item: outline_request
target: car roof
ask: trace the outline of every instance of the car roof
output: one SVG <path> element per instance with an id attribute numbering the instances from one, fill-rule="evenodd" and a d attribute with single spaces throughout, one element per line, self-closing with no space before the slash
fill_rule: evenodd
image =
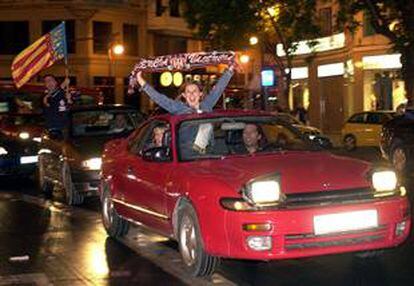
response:
<path id="1" fill-rule="evenodd" d="M 211 112 L 180 114 L 179 115 L 167 114 L 157 115 L 149 118 L 152 119 L 169 120 L 177 122 L 194 119 L 225 117 L 249 116 L 276 116 L 269 112 L 254 110 L 226 109 L 228 110 L 215 110 Z"/>

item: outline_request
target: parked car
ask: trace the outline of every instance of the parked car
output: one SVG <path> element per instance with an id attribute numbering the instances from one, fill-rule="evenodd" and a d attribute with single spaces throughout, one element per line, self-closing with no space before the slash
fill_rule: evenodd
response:
<path id="1" fill-rule="evenodd" d="M 69 113 L 69 123 L 67 128 L 63 131 L 55 130 L 48 131 L 42 138 L 41 147 L 39 154 L 39 181 L 40 189 L 47 194 L 63 195 L 67 204 L 72 205 L 81 204 L 86 196 L 96 196 L 100 178 L 101 160 L 101 155 L 104 143 L 108 140 L 127 136 L 132 132 L 143 119 L 141 115 L 137 110 L 130 107 L 119 105 L 100 105 L 96 106 L 72 108 Z"/>
<path id="2" fill-rule="evenodd" d="M 252 111 L 219 111 L 210 113 L 179 115 L 161 115 L 149 119 L 128 137 L 108 142 L 104 150 L 100 191 L 101 195 L 103 224 L 109 236 L 117 238 L 127 235 L 130 224 L 143 225 L 178 241 L 183 261 L 189 272 L 196 276 L 206 276 L 212 274 L 220 258 L 264 260 L 286 259 L 347 252 L 366 252 L 398 246 L 407 238 L 411 224 L 409 205 L 404 187 L 399 185 L 395 172 L 384 169 L 377 169 L 368 162 L 332 155 L 319 147 L 283 120 L 270 114 Z M 160 145 L 154 144 L 156 127 L 165 129 Z M 252 135 L 259 144 L 254 152 L 246 152 L 252 145 Z M 281 133 L 288 139 L 279 141 Z M 191 141 L 189 135 L 195 135 Z"/>
<path id="3" fill-rule="evenodd" d="M 38 143 L 30 140 L 17 140 L 4 135 L 0 133 L 0 176 L 20 176 L 28 177 L 32 176 L 35 172 L 38 159 L 37 152 L 38 154 Z"/>
<path id="4" fill-rule="evenodd" d="M 358 147 L 367 146 L 379 146 L 381 129 L 382 129 L 382 125 L 391 120 L 395 116 L 395 112 L 391 111 L 372 111 L 366 112 L 357 113 L 353 115 L 347 120 L 342 129 L 342 137 L 343 145 L 346 150 L 351 151 Z"/>
<path id="5" fill-rule="evenodd" d="M 289 123 L 300 131 L 300 132 L 314 141 L 322 147 L 328 149 L 333 147 L 333 145 L 329 137 L 323 134 L 322 133 L 318 128 L 306 125 L 293 116 L 287 113 L 278 113 L 278 116 Z"/>
<path id="6" fill-rule="evenodd" d="M 403 115 L 395 118 L 384 125 L 382 129 L 380 144 L 381 150 L 383 157 L 391 161 L 396 170 L 401 174 L 404 174 L 413 167 L 412 163 L 414 158 L 414 120 L 408 116 Z M 414 110 L 407 110 L 406 113 L 412 113 L 414 119 Z"/>
<path id="7" fill-rule="evenodd" d="M 28 140 L 32 141 L 40 142 L 42 133 L 44 132 L 45 125 L 44 118 L 42 114 L 32 113 L 9 113 L 5 114 L 0 114 L 0 132 L 11 139 L 18 140 Z"/>

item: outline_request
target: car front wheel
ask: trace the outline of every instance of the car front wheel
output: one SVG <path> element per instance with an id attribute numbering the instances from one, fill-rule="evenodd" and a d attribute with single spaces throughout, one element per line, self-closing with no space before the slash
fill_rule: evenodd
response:
<path id="1" fill-rule="evenodd" d="M 214 272 L 219 262 L 219 258 L 210 255 L 205 252 L 202 241 L 200 230 L 196 213 L 193 207 L 188 203 L 183 203 L 179 210 L 178 233 L 179 249 L 184 263 L 192 276 L 210 277 Z"/>
<path id="2" fill-rule="evenodd" d="M 103 225 L 108 235 L 113 238 L 119 238 L 124 236 L 128 233 L 129 229 L 129 223 L 117 214 L 113 204 L 108 186 L 104 184 L 103 188 L 103 192 L 101 201 L 102 207 L 101 209 Z"/>
<path id="3" fill-rule="evenodd" d="M 65 200 L 68 205 L 78 205 L 82 204 L 84 200 L 84 196 L 77 191 L 74 185 L 72 180 L 72 176 L 70 168 L 70 166 L 65 162 L 63 165 L 62 169 L 63 185 L 65 196 Z"/>
<path id="4" fill-rule="evenodd" d="M 38 168 L 37 175 L 38 177 L 37 182 L 41 193 L 47 198 L 48 198 L 52 197 L 53 191 L 53 184 L 49 181 L 46 179 L 46 175 L 44 157 L 40 155 L 38 158 Z"/>

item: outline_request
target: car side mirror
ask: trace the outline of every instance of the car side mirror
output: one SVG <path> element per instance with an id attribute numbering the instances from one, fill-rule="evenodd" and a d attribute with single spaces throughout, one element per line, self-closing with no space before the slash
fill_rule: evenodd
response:
<path id="1" fill-rule="evenodd" d="M 53 129 L 48 131 L 49 138 L 53 140 L 62 140 L 64 139 L 64 135 L 62 130 L 58 129 Z"/>
<path id="2" fill-rule="evenodd" d="M 171 161 L 170 148 L 166 147 L 154 147 L 143 151 L 142 156 L 143 160 L 150 162 L 166 162 Z"/>

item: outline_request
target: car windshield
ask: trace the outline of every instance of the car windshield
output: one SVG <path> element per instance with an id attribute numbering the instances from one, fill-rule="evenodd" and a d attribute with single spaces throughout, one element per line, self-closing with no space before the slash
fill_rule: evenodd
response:
<path id="1" fill-rule="evenodd" d="M 77 111 L 72 113 L 71 128 L 71 133 L 73 137 L 94 136 L 98 136 L 113 135 L 130 132 L 134 129 L 139 118 L 138 112 L 122 110 L 90 110 L 86 111 Z"/>
<path id="2" fill-rule="evenodd" d="M 42 115 L 15 115 L 11 116 L 7 116 L 4 121 L 7 125 L 22 126 L 29 126 L 27 125 L 35 126 L 44 126 L 44 119 Z"/>
<path id="3" fill-rule="evenodd" d="M 222 158 L 223 156 L 246 155 L 275 153 L 283 151 L 314 150 L 320 150 L 316 145 L 304 137 L 293 127 L 277 117 L 256 116 L 232 117 L 185 121 L 180 124 L 178 131 L 178 148 L 180 159 L 184 161 L 211 158 Z"/>

